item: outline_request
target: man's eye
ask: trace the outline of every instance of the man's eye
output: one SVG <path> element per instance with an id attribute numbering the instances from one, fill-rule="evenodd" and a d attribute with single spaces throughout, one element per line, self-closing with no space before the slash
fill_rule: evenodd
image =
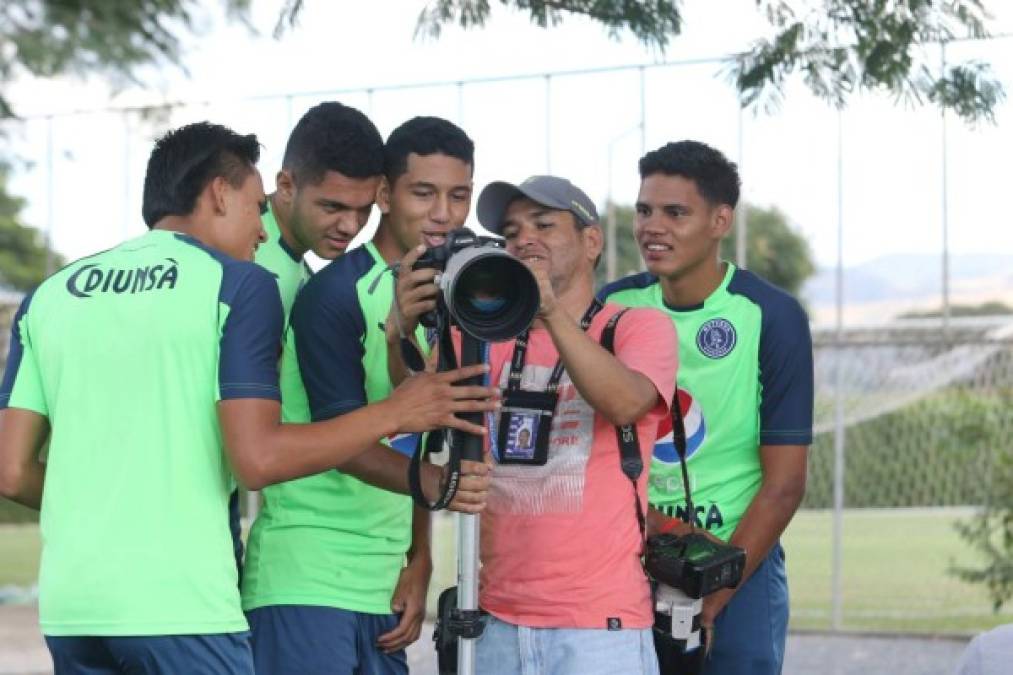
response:
<path id="1" fill-rule="evenodd" d="M 539 229 L 545 229 L 553 227 L 554 223 L 547 221 L 540 222 L 536 222 L 536 227 Z"/>

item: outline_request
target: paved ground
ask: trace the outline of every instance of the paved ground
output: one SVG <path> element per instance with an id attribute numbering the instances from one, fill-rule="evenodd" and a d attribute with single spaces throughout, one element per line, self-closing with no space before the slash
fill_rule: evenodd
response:
<path id="1" fill-rule="evenodd" d="M 905 639 L 891 637 L 833 636 L 812 634 L 794 634 L 789 637 L 784 675 L 952 675 L 966 642 L 958 640 Z M 48 675 L 52 673 L 50 658 L 38 631 L 35 606 L 3 605 L 0 609 L 0 675 Z M 431 626 L 424 627 L 422 639 L 408 651 L 412 675 L 436 675 L 434 654 L 429 638 L 433 632 Z"/>
<path id="2" fill-rule="evenodd" d="M 36 607 L 31 605 L 0 605 L 0 675 L 34 675 L 52 672 L 50 659 L 38 630 L 38 621 Z"/>

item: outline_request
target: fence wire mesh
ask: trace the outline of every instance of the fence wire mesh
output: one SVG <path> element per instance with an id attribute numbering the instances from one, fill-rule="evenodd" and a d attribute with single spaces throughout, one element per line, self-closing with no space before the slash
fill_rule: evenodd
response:
<path id="1" fill-rule="evenodd" d="M 983 587 L 965 584 L 952 574 L 953 567 L 979 566 L 983 562 L 957 532 L 956 524 L 974 522 L 983 507 L 994 498 L 992 480 L 999 462 L 1013 452 L 1013 317 L 998 317 L 954 321 L 945 332 L 938 321 L 900 321 L 874 328 L 849 329 L 839 336 L 829 329 L 814 333 L 816 388 L 815 429 L 805 501 L 786 536 L 795 627 L 830 628 L 835 599 L 842 607 L 842 629 L 970 633 L 1012 619 L 1008 611 L 994 612 Z M 837 550 L 832 539 L 835 436 L 844 434 L 843 535 Z M 832 559 L 839 550 L 843 570 L 837 598 L 831 583 Z M 838 427 L 835 412 L 838 394 L 843 404 L 842 424 Z"/>
<path id="2" fill-rule="evenodd" d="M 925 507 L 983 504 L 988 492 L 989 468 L 997 453 L 1010 448 L 1013 421 L 1013 323 L 1000 320 L 961 323 L 944 336 L 937 325 L 923 323 L 900 327 L 848 331 L 839 344 L 831 331 L 817 333 L 814 338 L 816 387 L 815 440 L 810 457 L 810 471 L 805 507 L 826 508 L 832 507 L 835 385 L 836 369 L 841 368 L 845 445 L 845 503 L 848 508 Z"/>

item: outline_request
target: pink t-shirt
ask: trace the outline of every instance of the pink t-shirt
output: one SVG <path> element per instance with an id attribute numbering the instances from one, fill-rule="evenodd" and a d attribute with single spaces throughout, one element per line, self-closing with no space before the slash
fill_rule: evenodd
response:
<path id="1" fill-rule="evenodd" d="M 481 559 L 480 606 L 505 622 L 534 627 L 591 628 L 615 627 L 617 618 L 622 628 L 647 628 L 654 622 L 649 586 L 640 562 L 641 544 L 632 485 L 621 469 L 615 426 L 596 414 L 577 392 L 568 375 L 564 374 L 551 433 L 547 464 L 543 466 L 495 465 L 487 507 L 482 516 L 480 544 Z M 636 425 L 645 469 L 638 482 L 641 504 L 647 509 L 647 472 L 660 421 L 666 416 L 675 388 L 678 344 L 673 323 L 659 311 L 644 308 L 629 310 L 617 323 L 614 351 L 623 364 L 651 379 L 663 400 Z M 531 330 L 521 389 L 543 391 L 558 355 L 547 330 Z M 505 389 L 513 350 L 513 342 L 490 344 L 490 379 Z M 606 322 L 620 307 L 609 303 L 594 319 L 587 333 L 598 342 Z M 496 442 L 498 418 L 488 436 Z"/>

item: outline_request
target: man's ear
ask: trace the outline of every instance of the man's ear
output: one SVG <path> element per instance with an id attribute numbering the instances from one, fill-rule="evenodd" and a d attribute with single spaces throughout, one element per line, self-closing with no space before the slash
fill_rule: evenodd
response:
<path id="1" fill-rule="evenodd" d="M 223 216 L 227 214 L 228 194 L 232 188 L 227 179 L 221 176 L 216 176 L 211 182 L 207 189 L 210 195 L 212 211 L 215 216 Z"/>
<path id="2" fill-rule="evenodd" d="M 382 176 L 378 186 L 375 203 L 383 215 L 388 215 L 391 210 L 391 202 L 392 186 L 386 176 Z"/>
<path id="3" fill-rule="evenodd" d="M 601 256 L 604 248 L 604 234 L 600 224 L 592 224 L 594 225 L 585 226 L 581 232 L 584 239 L 587 253 L 589 259 L 592 263 Z"/>
<path id="4" fill-rule="evenodd" d="M 728 235 L 731 230 L 734 218 L 734 211 L 730 205 L 722 204 L 716 207 L 712 214 L 711 227 L 712 237 L 719 240 Z"/>
<path id="5" fill-rule="evenodd" d="M 276 193 L 283 204 L 291 204 L 294 199 L 296 188 L 295 182 L 290 171 L 283 169 L 276 174 Z"/>

